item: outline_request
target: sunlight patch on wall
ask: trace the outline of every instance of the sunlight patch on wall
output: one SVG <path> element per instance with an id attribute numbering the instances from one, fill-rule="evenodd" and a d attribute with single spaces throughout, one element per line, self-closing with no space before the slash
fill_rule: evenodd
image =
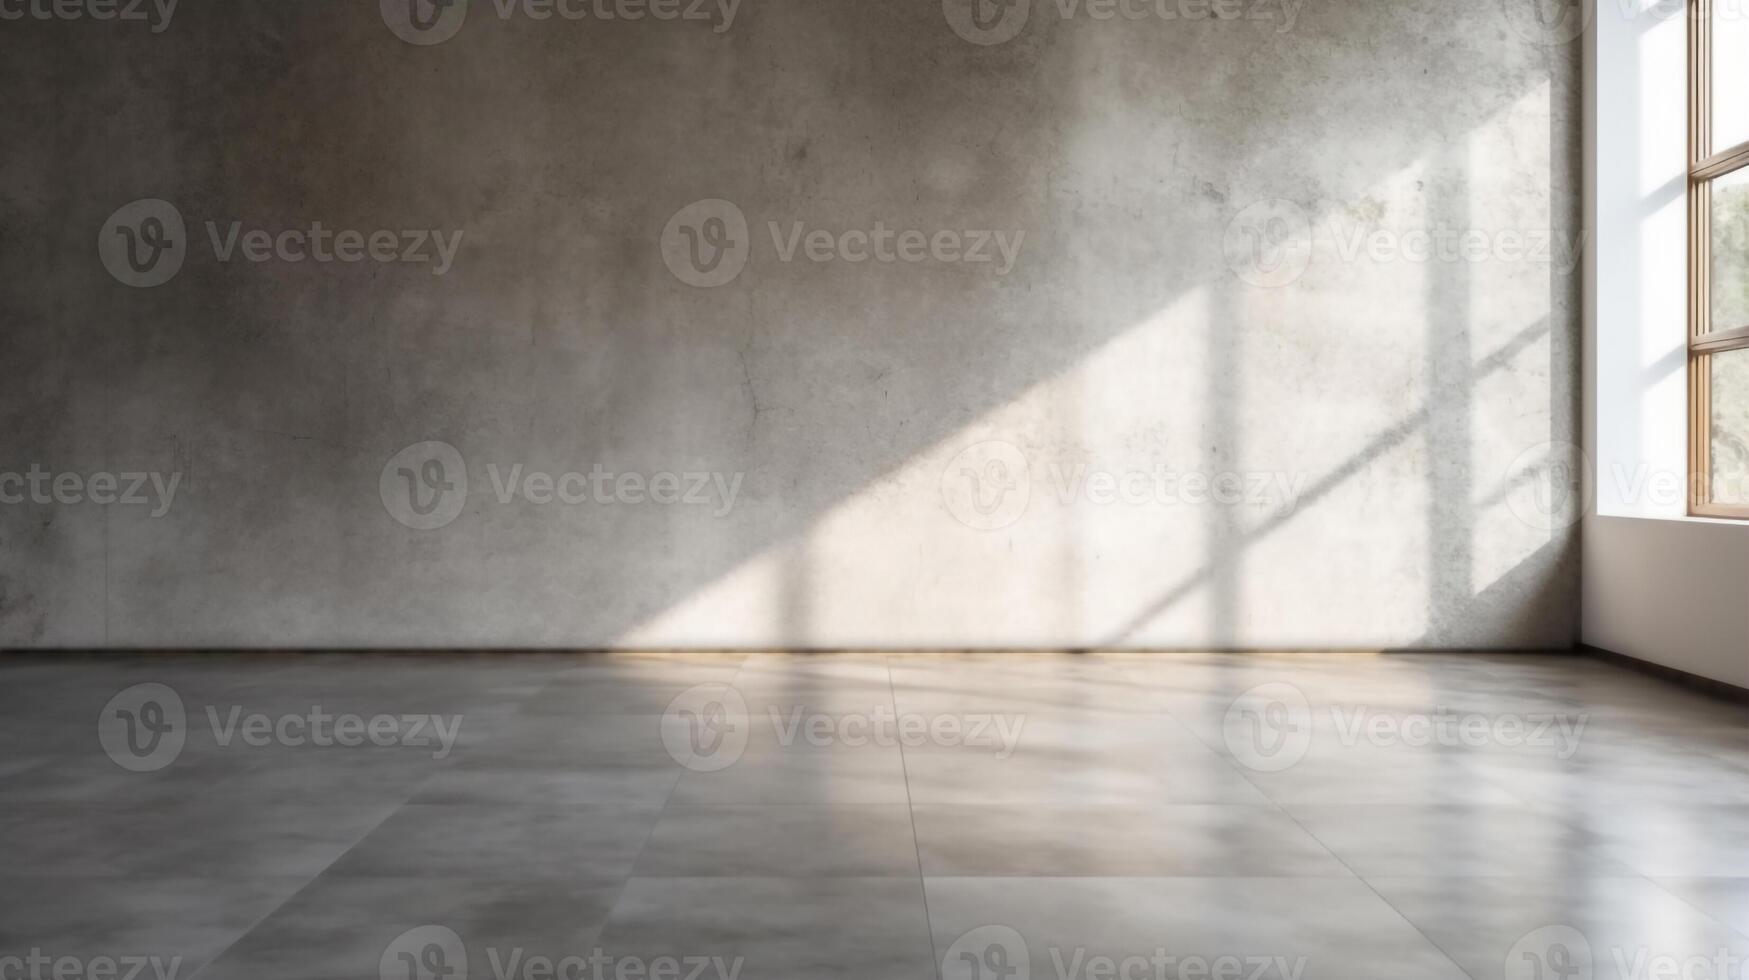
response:
<path id="1" fill-rule="evenodd" d="M 1471 466 L 1475 477 L 1471 490 L 1470 581 L 1472 594 L 1480 595 L 1568 529 L 1557 515 L 1541 516 L 1561 505 L 1551 488 L 1525 485 L 1541 478 L 1523 465 L 1528 453 L 1537 467 L 1550 457 L 1537 447 L 1574 440 L 1572 435 L 1555 431 L 1557 406 L 1551 403 L 1565 372 L 1556 366 L 1549 324 L 1553 292 L 1577 272 L 1585 243 L 1579 230 L 1562 228 L 1552 209 L 1548 186 L 1555 162 L 1546 123 L 1553 110 L 1549 85 L 1538 85 L 1469 134 L 1467 141 L 1468 199 L 1465 205 L 1472 227 L 1486 236 L 1490 251 L 1484 260 L 1466 263 L 1473 385 L 1469 401 Z"/>
<path id="2" fill-rule="evenodd" d="M 925 647 L 977 637 L 990 644 L 1079 646 L 1143 608 L 1172 583 L 1193 577 L 1204 560 L 1208 507 L 1189 502 L 1217 492 L 1197 479 L 1199 429 L 1208 398 L 1205 341 L 1208 331 L 1208 290 L 1198 288 L 1144 322 L 1120 334 L 1071 369 L 1031 389 L 861 489 L 819 518 L 799 541 L 768 548 L 684 601 L 625 634 L 620 641 L 631 646 L 683 645 L 729 632 L 769 645 Z M 1198 599 L 1177 606 L 1161 619 L 1159 628 L 1177 637 L 1196 637 L 1206 618 Z M 808 574 L 792 574 L 798 551 L 804 552 Z"/>
<path id="3" fill-rule="evenodd" d="M 1427 401 L 1425 316 L 1429 262 L 1414 258 L 1412 233 L 1422 228 L 1426 175 L 1422 161 L 1416 161 L 1335 200 L 1322 201 L 1311 219 L 1312 254 L 1305 273 L 1289 289 L 1232 289 L 1233 321 L 1243 325 L 1240 357 L 1247 383 L 1239 411 L 1237 450 L 1245 468 L 1281 470 L 1302 483 L 1297 509 L 1286 517 L 1253 516 L 1239 584 L 1237 643 L 1260 646 L 1339 645 L 1345 633 L 1384 645 L 1407 642 L 1425 633 L 1426 459 L 1416 415 Z"/>

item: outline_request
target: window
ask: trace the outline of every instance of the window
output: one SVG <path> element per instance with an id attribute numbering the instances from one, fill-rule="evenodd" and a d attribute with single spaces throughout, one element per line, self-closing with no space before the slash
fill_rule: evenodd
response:
<path id="1" fill-rule="evenodd" d="M 1749 8 L 1736 0 L 1690 0 L 1690 158 L 1689 181 L 1690 268 L 1690 423 L 1691 513 L 1703 516 L 1749 518 Z"/>

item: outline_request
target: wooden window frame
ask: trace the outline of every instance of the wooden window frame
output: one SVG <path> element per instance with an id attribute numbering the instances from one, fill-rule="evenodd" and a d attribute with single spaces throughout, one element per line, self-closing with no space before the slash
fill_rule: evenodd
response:
<path id="1" fill-rule="evenodd" d="M 1689 283 L 1688 369 L 1689 373 L 1689 513 L 1693 516 L 1749 520 L 1749 505 L 1717 504 L 1711 500 L 1713 480 L 1711 462 L 1711 356 L 1734 350 L 1749 350 L 1749 324 L 1734 324 L 1715 330 L 1711 322 L 1711 191 L 1713 181 L 1749 167 L 1749 141 L 1714 153 L 1712 146 L 1712 19 L 1712 0 L 1689 0 L 1689 166 L 1688 171 Z"/>

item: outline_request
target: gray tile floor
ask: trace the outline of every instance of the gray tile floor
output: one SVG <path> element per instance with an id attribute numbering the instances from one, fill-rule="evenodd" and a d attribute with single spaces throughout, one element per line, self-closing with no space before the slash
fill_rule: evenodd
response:
<path id="1" fill-rule="evenodd" d="M 817 978 L 1156 980 L 1187 978 L 1744 978 L 1749 949 L 1749 713 L 1598 661 L 1559 656 L 875 655 L 643 655 L 163 656 L 0 660 L 0 976 L 102 980 L 302 980 Z"/>

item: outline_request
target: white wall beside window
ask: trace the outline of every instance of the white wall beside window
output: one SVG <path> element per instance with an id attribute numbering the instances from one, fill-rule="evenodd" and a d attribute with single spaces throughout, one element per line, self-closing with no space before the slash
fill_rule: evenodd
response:
<path id="1" fill-rule="evenodd" d="M 1687 330 L 1686 268 L 1687 44 L 1686 4 L 1672 0 L 1600 0 L 1586 41 L 1586 224 L 1596 232 L 1586 270 L 1586 448 L 1593 466 L 1597 507 L 1584 524 L 1582 640 L 1587 644 L 1749 688 L 1749 525 L 1686 518 Z"/>

